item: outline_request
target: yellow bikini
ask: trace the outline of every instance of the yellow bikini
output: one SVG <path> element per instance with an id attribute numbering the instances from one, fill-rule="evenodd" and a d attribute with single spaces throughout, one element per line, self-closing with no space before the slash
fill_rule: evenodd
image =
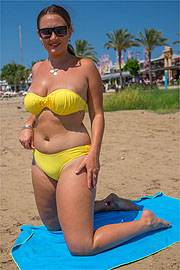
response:
<path id="1" fill-rule="evenodd" d="M 81 96 L 73 91 L 72 90 L 64 89 L 59 89 L 46 96 L 47 97 L 42 97 L 30 92 L 25 96 L 24 102 L 26 109 L 30 112 L 35 115 L 39 115 L 44 108 L 48 108 L 55 113 L 59 115 L 66 115 L 77 112 L 83 110 L 85 110 L 86 104 L 85 100 L 83 100 Z"/>
<path id="2" fill-rule="evenodd" d="M 66 115 L 80 111 L 85 110 L 86 104 L 82 97 L 73 91 L 68 89 L 59 89 L 46 96 L 47 97 L 42 97 L 34 93 L 28 92 L 24 100 L 24 104 L 27 110 L 32 114 L 37 115 L 41 113 L 44 108 L 49 108 L 53 112 L 59 115 Z M 65 165 L 72 160 L 78 157 L 89 154 L 90 145 L 84 145 L 62 151 L 58 153 L 52 154 L 46 154 L 39 152 L 36 148 L 34 151 L 34 158 L 38 166 L 50 177 L 58 181 L 61 172 Z"/>
<path id="3" fill-rule="evenodd" d="M 34 158 L 37 164 L 40 168 L 42 170 L 49 176 L 55 180 L 59 181 L 58 180 L 61 172 L 65 165 L 76 158 L 88 154 L 90 147 L 90 145 L 84 145 L 82 146 L 81 146 L 65 150 L 58 153 L 52 154 L 46 154 L 39 152 L 36 148 L 34 151 Z"/>

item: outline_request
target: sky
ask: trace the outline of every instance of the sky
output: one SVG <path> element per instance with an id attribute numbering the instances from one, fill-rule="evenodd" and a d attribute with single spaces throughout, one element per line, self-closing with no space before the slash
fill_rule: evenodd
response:
<path id="1" fill-rule="evenodd" d="M 161 0 L 141 1 L 100 1 L 51 1 L 15 1 L 1 1 L 1 68 L 5 65 L 14 61 L 18 64 L 21 64 L 21 56 L 19 34 L 19 25 L 21 25 L 23 56 L 23 65 L 29 69 L 31 66 L 31 62 L 47 58 L 47 53 L 41 44 L 36 31 L 36 19 L 40 11 L 44 8 L 54 4 L 62 6 L 69 12 L 71 17 L 73 26 L 75 30 L 71 38 L 71 44 L 74 46 L 76 39 L 87 40 L 93 46 L 98 58 L 105 54 L 109 54 L 112 61 L 116 62 L 116 52 L 112 49 L 107 50 L 103 45 L 109 41 L 106 33 L 122 28 L 123 30 L 128 29 L 129 32 L 139 37 L 138 32 L 140 29 L 143 33 L 145 28 L 154 28 L 158 30 L 162 30 L 162 36 L 169 39 L 168 45 L 172 47 L 175 54 L 180 50 L 178 45 L 171 44 L 179 38 L 176 34 L 180 32 L 179 27 L 179 1 L 165 1 Z M 161 56 L 164 47 L 157 47 L 152 53 L 152 59 Z M 140 59 L 143 59 L 143 47 L 132 47 L 134 54 L 138 51 L 140 52 Z M 126 63 L 127 51 L 124 58 Z"/>

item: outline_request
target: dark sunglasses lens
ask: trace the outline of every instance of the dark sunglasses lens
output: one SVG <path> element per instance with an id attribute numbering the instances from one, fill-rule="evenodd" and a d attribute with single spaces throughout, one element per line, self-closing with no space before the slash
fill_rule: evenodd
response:
<path id="1" fill-rule="evenodd" d="M 55 34 L 59 37 L 63 37 L 67 35 L 67 26 L 62 26 L 54 28 L 54 30 Z"/>
<path id="2" fill-rule="evenodd" d="M 47 29 L 42 29 L 40 30 L 40 34 L 41 38 L 46 39 L 50 38 L 50 37 L 52 33 L 52 29 L 45 28 Z"/>

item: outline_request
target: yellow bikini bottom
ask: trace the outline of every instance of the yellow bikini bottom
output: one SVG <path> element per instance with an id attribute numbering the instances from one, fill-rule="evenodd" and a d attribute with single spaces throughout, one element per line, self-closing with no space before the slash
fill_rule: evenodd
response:
<path id="1" fill-rule="evenodd" d="M 42 171 L 50 177 L 58 181 L 61 172 L 65 165 L 76 158 L 85 155 L 87 155 L 91 146 L 92 145 L 82 145 L 84 146 L 80 146 L 62 151 L 58 153 L 52 154 L 46 154 L 39 152 L 36 148 L 33 152 L 34 154 L 34 158 L 37 164 Z"/>

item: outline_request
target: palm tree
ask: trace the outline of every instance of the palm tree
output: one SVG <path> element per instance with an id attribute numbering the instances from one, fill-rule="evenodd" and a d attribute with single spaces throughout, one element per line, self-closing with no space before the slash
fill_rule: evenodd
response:
<path id="1" fill-rule="evenodd" d="M 148 54 L 148 59 L 149 71 L 150 85 L 152 89 L 152 81 L 151 64 L 151 54 L 154 49 L 158 46 L 165 46 L 169 44 L 165 43 L 169 40 L 168 39 L 162 37 L 162 31 L 159 31 L 153 28 L 149 29 L 150 28 L 145 28 L 145 35 L 140 31 L 139 30 L 140 39 L 136 39 L 139 43 L 139 44 L 143 45 L 146 50 L 147 50 Z"/>
<path id="2" fill-rule="evenodd" d="M 179 44 L 180 42 L 180 40 L 173 42 L 173 45 Z M 178 35 L 180 35 L 180 33 L 175 34 Z M 178 52 L 180 52 L 179 50 Z"/>
<path id="3" fill-rule="evenodd" d="M 118 52 L 119 60 L 119 66 L 120 78 L 120 82 L 121 90 L 123 87 L 123 81 L 121 65 L 121 57 L 122 51 L 126 51 L 126 49 L 131 47 L 132 46 L 139 46 L 139 44 L 134 40 L 135 36 L 128 32 L 128 29 L 124 30 L 123 29 L 119 29 L 119 30 L 114 31 L 106 34 L 109 39 L 109 41 L 103 46 L 106 47 L 108 49 L 112 48 Z"/>
<path id="4" fill-rule="evenodd" d="M 87 40 L 76 40 L 75 43 L 75 52 L 76 56 L 81 57 L 79 58 L 84 58 L 89 59 L 96 63 L 98 63 L 99 59 L 94 56 L 98 54 L 94 51 L 94 48 L 90 45 L 92 44 L 89 44 Z"/>

